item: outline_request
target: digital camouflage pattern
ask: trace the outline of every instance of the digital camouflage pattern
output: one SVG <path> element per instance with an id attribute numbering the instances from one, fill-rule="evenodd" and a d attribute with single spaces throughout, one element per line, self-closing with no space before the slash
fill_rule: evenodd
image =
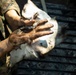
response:
<path id="1" fill-rule="evenodd" d="M 19 8 L 15 0 L 0 0 L 0 8 L 1 14 L 3 14 L 7 11 L 13 9 L 17 11 L 18 12 L 20 12 Z"/>
<path id="2" fill-rule="evenodd" d="M 21 13 L 20 12 L 18 5 L 15 0 L 0 0 L 0 30 L 3 31 L 2 28 L 3 30 L 3 23 L 4 17 L 3 19 L 5 12 L 7 12 L 8 10 L 12 10 L 12 9 L 17 11 L 17 13 Z"/>
<path id="3" fill-rule="evenodd" d="M 0 0 L 0 32 L 2 32 L 3 34 L 4 30 L 4 25 L 3 21 L 5 20 L 4 15 L 8 10 L 12 10 L 12 9 L 17 11 L 18 15 L 20 12 L 18 5 L 15 0 Z M 0 59 L 0 75 L 9 75 L 7 73 L 7 69 L 5 65 L 5 61 L 6 63 L 5 58 L 6 57 L 4 57 Z M 1 64 L 2 64 L 2 65 L 1 66 Z"/>
<path id="4" fill-rule="evenodd" d="M 3 32 L 3 20 L 2 22 L 3 18 L 2 15 L 1 17 L 0 15 L 0 31 Z"/>

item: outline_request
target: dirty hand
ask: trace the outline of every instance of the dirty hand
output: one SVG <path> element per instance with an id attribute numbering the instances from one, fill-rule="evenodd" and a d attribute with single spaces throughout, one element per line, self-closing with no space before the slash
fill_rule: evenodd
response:
<path id="1" fill-rule="evenodd" d="M 15 46 L 22 44 L 22 43 L 28 43 L 28 44 L 31 44 L 33 42 L 33 40 L 37 39 L 38 38 L 45 35 L 48 35 L 53 33 L 52 31 L 49 31 L 48 29 L 53 27 L 53 25 L 50 24 L 45 24 L 47 21 L 46 20 L 41 20 L 41 21 L 39 21 L 38 25 L 36 27 L 29 32 L 26 33 L 20 30 L 20 29 L 18 29 L 12 33 L 9 37 L 9 42 L 12 43 Z M 44 24 L 44 25 L 43 25 Z"/>

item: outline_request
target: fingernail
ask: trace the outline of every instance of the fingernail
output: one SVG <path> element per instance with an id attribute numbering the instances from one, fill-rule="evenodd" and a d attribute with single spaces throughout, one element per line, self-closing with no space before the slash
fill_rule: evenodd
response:
<path id="1" fill-rule="evenodd" d="M 51 26 L 52 27 L 54 27 L 53 23 Z"/>
<path id="2" fill-rule="evenodd" d="M 50 31 L 50 33 L 55 33 L 52 31 Z"/>

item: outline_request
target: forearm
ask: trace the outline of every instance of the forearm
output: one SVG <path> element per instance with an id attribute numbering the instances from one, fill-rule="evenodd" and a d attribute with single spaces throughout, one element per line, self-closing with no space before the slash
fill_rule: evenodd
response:
<path id="1" fill-rule="evenodd" d="M 6 12 L 5 15 L 6 19 L 10 26 L 11 26 L 12 30 L 16 30 L 18 27 L 20 23 L 20 17 L 16 11 L 14 10 L 10 10 Z"/>
<path id="2" fill-rule="evenodd" d="M 7 21 L 10 25 L 11 26 L 12 30 L 15 30 L 17 26 L 17 21 L 16 22 L 14 20 L 19 19 L 19 15 L 20 15 L 20 10 L 18 5 L 15 0 L 0 0 L 0 11 L 3 16 L 6 17 L 6 19 Z M 15 19 L 15 18 L 17 18 Z M 14 25 L 14 24 L 16 24 Z M 6 16 L 7 16 L 7 17 Z M 16 26 L 15 26 L 16 25 Z"/>
<path id="3" fill-rule="evenodd" d="M 0 57 L 1 57 L 12 50 L 13 49 L 13 45 L 9 42 L 9 38 L 6 39 L 0 42 Z"/>

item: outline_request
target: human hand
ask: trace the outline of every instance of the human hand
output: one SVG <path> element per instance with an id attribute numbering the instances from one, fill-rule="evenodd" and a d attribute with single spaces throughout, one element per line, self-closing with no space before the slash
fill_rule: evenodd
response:
<path id="1" fill-rule="evenodd" d="M 19 25 L 20 26 L 30 26 L 34 24 L 35 22 L 35 20 L 34 19 L 30 20 L 31 19 L 26 19 L 20 18 Z"/>
<path id="2" fill-rule="evenodd" d="M 53 32 L 48 30 L 48 29 L 53 27 L 53 25 L 49 24 L 46 25 L 45 23 L 48 22 L 46 20 L 43 20 L 39 21 L 38 25 L 33 29 L 29 32 L 26 33 L 22 31 L 19 29 L 13 32 L 9 37 L 9 41 L 15 46 L 19 45 L 23 43 L 26 43 L 31 44 L 33 41 L 34 40 L 42 36 L 52 34 Z M 44 24 L 44 25 L 43 26 L 43 24 Z"/>

